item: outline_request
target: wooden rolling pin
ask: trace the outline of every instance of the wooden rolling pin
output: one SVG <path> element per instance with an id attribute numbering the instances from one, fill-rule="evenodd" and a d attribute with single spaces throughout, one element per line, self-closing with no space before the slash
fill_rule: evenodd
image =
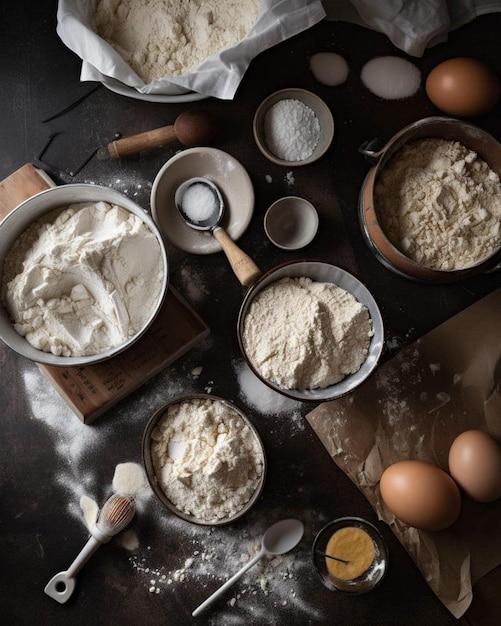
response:
<path id="1" fill-rule="evenodd" d="M 215 137 L 217 130 L 217 125 L 212 115 L 205 111 L 188 111 L 179 115 L 173 125 L 165 126 L 128 137 L 116 140 L 101 148 L 97 152 L 97 159 L 115 159 L 134 154 L 152 148 L 161 146 L 176 140 L 186 146 L 207 145 Z"/>

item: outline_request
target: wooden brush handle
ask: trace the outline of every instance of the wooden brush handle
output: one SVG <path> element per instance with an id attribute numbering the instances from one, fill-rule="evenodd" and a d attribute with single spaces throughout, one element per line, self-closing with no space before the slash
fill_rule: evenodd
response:
<path id="1" fill-rule="evenodd" d="M 113 141 L 107 145 L 110 158 L 115 159 L 125 156 L 138 153 L 149 148 L 159 147 L 177 139 L 177 134 L 174 125 L 169 125 Z"/>

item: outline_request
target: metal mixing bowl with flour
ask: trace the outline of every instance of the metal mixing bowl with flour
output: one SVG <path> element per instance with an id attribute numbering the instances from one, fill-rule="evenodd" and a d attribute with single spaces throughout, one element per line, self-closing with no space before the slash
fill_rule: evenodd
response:
<path id="1" fill-rule="evenodd" d="M 158 297 L 148 313 L 147 318 L 141 329 L 133 336 L 119 345 L 96 354 L 83 356 L 60 356 L 37 349 L 15 330 L 13 323 L 4 305 L 0 306 L 0 338 L 11 348 L 23 356 L 35 362 L 47 365 L 67 367 L 88 365 L 108 359 L 123 351 L 139 339 L 148 329 L 157 315 L 163 303 L 167 290 L 169 271 L 166 249 L 156 225 L 148 214 L 132 200 L 112 189 L 96 185 L 80 184 L 69 184 L 45 190 L 28 199 L 13 210 L 0 224 L 0 236 L 3 245 L 0 254 L 0 280 L 3 285 L 5 260 L 12 246 L 33 222 L 58 209 L 63 209 L 72 204 L 87 202 L 96 203 L 102 201 L 122 208 L 140 218 L 148 230 L 152 232 L 159 246 L 162 270 L 161 284 Z"/>
<path id="2" fill-rule="evenodd" d="M 378 260 L 390 270 L 404 277 L 423 282 L 445 283 L 459 280 L 468 276 L 480 274 L 495 269 L 501 262 L 501 249 L 469 268 L 451 270 L 438 270 L 419 264 L 404 254 L 392 244 L 382 226 L 375 197 L 375 187 L 382 171 L 387 167 L 390 160 L 400 149 L 414 141 L 430 138 L 443 139 L 460 143 L 478 154 L 496 174 L 501 175 L 501 144 L 487 132 L 472 124 L 456 119 L 436 116 L 421 119 L 403 128 L 397 133 L 382 147 L 374 145 L 377 141 L 367 142 L 361 146 L 360 151 L 373 166 L 366 176 L 359 195 L 359 218 L 363 234 L 366 242 Z"/>
<path id="3" fill-rule="evenodd" d="M 242 354 L 253 373 L 264 383 L 272 389 L 285 396 L 300 401 L 321 402 L 337 398 L 350 392 L 360 385 L 374 370 L 382 353 L 384 338 L 383 321 L 377 303 L 367 288 L 354 276 L 343 269 L 323 261 L 306 259 L 288 262 L 271 269 L 260 278 L 247 293 L 240 309 L 237 325 L 238 340 Z M 298 278 L 305 277 L 317 282 L 332 283 L 349 293 L 361 304 L 367 308 L 371 320 L 373 333 L 365 360 L 355 373 L 347 375 L 340 381 L 323 388 L 309 389 L 286 389 L 264 377 L 255 366 L 249 356 L 244 337 L 245 319 L 254 300 L 262 291 L 273 283 L 285 277 Z"/>

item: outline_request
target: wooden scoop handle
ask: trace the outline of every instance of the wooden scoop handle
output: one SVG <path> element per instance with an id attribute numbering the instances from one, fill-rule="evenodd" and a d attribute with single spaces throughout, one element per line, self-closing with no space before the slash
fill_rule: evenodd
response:
<path id="1" fill-rule="evenodd" d="M 220 244 L 223 249 L 234 272 L 243 286 L 251 286 L 261 275 L 261 271 L 250 257 L 242 251 L 220 226 L 213 230 L 213 235 Z"/>
<path id="2" fill-rule="evenodd" d="M 199 110 L 194 111 L 187 111 L 179 115 L 174 124 L 158 128 L 128 137 L 116 140 L 108 144 L 103 154 L 98 150 L 98 158 L 110 158 L 115 159 L 141 152 L 150 148 L 159 147 L 176 140 L 186 146 L 193 146 L 209 144 L 217 134 L 217 123 L 209 111 Z"/>
<path id="3" fill-rule="evenodd" d="M 163 127 L 158 128 L 135 135 L 116 140 L 108 144 L 107 148 L 110 158 L 116 159 L 125 156 L 138 153 L 149 148 L 159 147 L 167 143 L 169 143 L 177 139 L 177 134 L 174 125 L 168 125 Z"/>

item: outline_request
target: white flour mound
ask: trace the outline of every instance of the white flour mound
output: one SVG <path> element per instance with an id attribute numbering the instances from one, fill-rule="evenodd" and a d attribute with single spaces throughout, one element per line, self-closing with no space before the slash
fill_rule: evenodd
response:
<path id="1" fill-rule="evenodd" d="M 16 331 L 34 347 L 42 351 L 64 356 L 77 356 L 98 354 L 123 343 L 141 331 L 155 307 L 161 294 L 163 271 L 160 245 L 155 236 L 138 216 L 125 209 L 104 202 L 73 204 L 51 218 L 33 223 L 16 241 L 5 259 L 2 298 L 13 321 Z"/>
<path id="2" fill-rule="evenodd" d="M 239 414 L 224 403 L 217 400 L 193 398 L 170 406 L 152 433 L 151 457 L 160 485 L 168 498 L 179 510 L 200 520 L 210 522 L 233 516 L 240 511 L 252 496 L 259 484 L 263 471 L 264 459 L 261 445 L 256 435 Z"/>
<path id="3" fill-rule="evenodd" d="M 259 0 L 98 0 L 94 15 L 96 32 L 114 48 L 117 52 L 146 83 L 164 77 L 180 75 L 194 71 L 201 63 L 211 56 L 236 44 L 244 38 L 257 20 L 259 8 Z"/>
<path id="4" fill-rule="evenodd" d="M 431 138 L 412 142 L 397 152 L 381 172 L 374 190 L 375 205 L 384 230 L 391 242 L 407 256 L 421 265 L 438 270 L 457 270 L 473 266 L 498 250 L 501 245 L 501 184 L 498 176 L 476 153 L 460 143 L 443 139 Z"/>
<path id="5" fill-rule="evenodd" d="M 331 283 L 317 282 L 305 277 L 295 278 L 286 277 L 271 284 L 257 295 L 250 306 L 244 321 L 243 339 L 248 357 L 257 371 L 266 379 L 285 389 L 308 389 L 323 388 L 338 382 L 349 374 L 355 373 L 366 359 L 373 331 L 368 309 L 357 301 L 351 294 Z"/>

